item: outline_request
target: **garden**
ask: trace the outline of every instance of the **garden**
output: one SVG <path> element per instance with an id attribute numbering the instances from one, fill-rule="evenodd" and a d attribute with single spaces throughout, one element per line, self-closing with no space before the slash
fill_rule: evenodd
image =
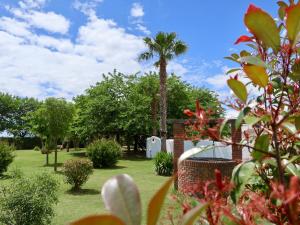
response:
<path id="1" fill-rule="evenodd" d="M 139 61 L 152 62 L 158 71 L 133 74 L 127 74 L 116 71 L 103 75 L 103 79 L 86 89 L 84 93 L 68 101 L 62 98 L 49 97 L 42 100 L 28 97 L 20 97 L 5 93 L 0 93 L 0 129 L 10 135 L 0 141 L 0 225 L 43 225 L 49 224 L 96 225 L 105 224 L 109 225 L 172 224 L 189 225 L 193 224 L 228 225 L 296 225 L 300 224 L 300 44 L 300 1 L 277 2 L 278 10 L 275 19 L 263 9 L 251 4 L 244 15 L 244 24 L 248 33 L 237 38 L 235 43 L 241 50 L 225 58 L 237 66 L 226 71 L 226 82 L 232 93 L 232 97 L 222 101 L 216 92 L 187 83 L 174 74 L 167 74 L 171 61 L 188 51 L 188 45 L 177 37 L 176 33 L 159 32 L 153 37 L 144 37 L 145 51 L 138 55 Z M 149 149 L 147 137 L 159 136 L 159 152 L 152 157 L 145 158 Z M 236 118 L 226 118 L 225 114 L 230 108 L 238 112 Z M 222 150 L 231 151 L 225 158 Z M 185 147 L 188 140 L 192 147 Z M 249 158 L 243 157 L 246 150 Z M 173 148 L 169 145 L 172 137 Z"/>

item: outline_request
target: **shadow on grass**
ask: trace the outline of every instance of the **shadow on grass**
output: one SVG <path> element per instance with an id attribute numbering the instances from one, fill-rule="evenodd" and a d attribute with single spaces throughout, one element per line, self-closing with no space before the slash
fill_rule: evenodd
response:
<path id="1" fill-rule="evenodd" d="M 128 167 L 122 166 L 113 166 L 115 167 L 101 168 L 93 168 L 96 170 L 117 170 L 126 168 Z"/>
<path id="2" fill-rule="evenodd" d="M 11 179 L 14 177 L 10 175 L 5 175 L 7 174 L 3 175 L 0 175 L 0 180 L 6 180 Z"/>
<path id="3" fill-rule="evenodd" d="M 99 190 L 91 189 L 84 189 L 74 190 L 72 189 L 65 192 L 66 193 L 72 195 L 78 196 L 83 195 L 100 195 L 100 191 Z"/>
<path id="4" fill-rule="evenodd" d="M 87 157 L 86 152 L 71 152 L 70 154 L 75 157 L 78 157 L 83 158 Z"/>
<path id="5" fill-rule="evenodd" d="M 51 163 L 47 165 L 43 165 L 42 167 L 54 167 L 54 163 Z M 63 163 L 57 163 L 57 167 L 62 167 L 63 165 Z"/>
<path id="6" fill-rule="evenodd" d="M 143 156 L 133 156 L 129 155 L 131 156 L 126 155 L 128 156 L 124 156 L 123 155 L 122 160 L 135 161 L 150 161 L 152 160 Z"/>

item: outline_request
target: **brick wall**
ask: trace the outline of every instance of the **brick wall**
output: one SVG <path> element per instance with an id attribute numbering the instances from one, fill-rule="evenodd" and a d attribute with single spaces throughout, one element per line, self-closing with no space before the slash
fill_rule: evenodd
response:
<path id="1" fill-rule="evenodd" d="M 224 176 L 231 176 L 231 173 L 234 167 L 238 162 L 242 160 L 242 150 L 240 146 L 236 145 L 232 145 L 232 161 L 193 161 L 185 160 L 180 166 L 180 168 L 177 168 L 178 159 L 184 151 L 185 127 L 184 121 L 180 120 L 173 122 L 174 148 L 174 162 L 174 173 L 175 177 L 174 188 L 184 189 L 182 187 L 185 185 L 195 184 L 198 180 L 200 176 L 201 179 L 214 179 L 214 170 L 219 169 Z M 230 120 L 232 135 L 232 142 L 240 143 L 242 136 L 241 128 L 235 130 L 235 120 Z"/>

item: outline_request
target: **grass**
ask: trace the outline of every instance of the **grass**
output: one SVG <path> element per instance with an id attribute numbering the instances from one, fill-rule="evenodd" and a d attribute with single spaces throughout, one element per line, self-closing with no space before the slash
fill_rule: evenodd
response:
<path id="1" fill-rule="evenodd" d="M 168 179 L 165 177 L 156 176 L 154 172 L 152 160 L 137 158 L 129 158 L 120 160 L 115 168 L 109 169 L 95 169 L 89 180 L 82 188 L 82 192 L 75 193 L 70 191 L 70 186 L 64 183 L 64 177 L 58 172 L 56 175 L 61 182 L 59 193 L 59 203 L 55 206 L 56 215 L 53 220 L 52 224 L 59 225 L 64 225 L 70 222 L 87 215 L 106 212 L 100 195 L 100 191 L 102 186 L 106 180 L 113 176 L 126 173 L 133 177 L 140 190 L 144 214 L 145 215 L 146 207 L 151 197 L 160 186 Z M 21 170 L 26 175 L 28 175 L 43 171 L 47 171 L 53 173 L 53 165 L 45 166 L 45 155 L 43 155 L 39 152 L 26 150 L 16 151 L 16 157 L 13 163 L 11 164 L 8 172 L 17 169 Z M 73 151 L 68 153 L 64 151 L 58 153 L 58 160 L 60 165 L 67 159 L 79 157 L 84 157 L 84 151 L 77 152 Z M 10 180 L 7 178 L 0 180 L 0 185 Z M 54 154 L 50 154 L 49 163 L 53 162 Z"/>

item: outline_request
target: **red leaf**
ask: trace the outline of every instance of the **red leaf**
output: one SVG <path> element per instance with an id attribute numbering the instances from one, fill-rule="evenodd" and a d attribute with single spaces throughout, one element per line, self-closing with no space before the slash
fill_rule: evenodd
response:
<path id="1" fill-rule="evenodd" d="M 217 129 L 215 128 L 208 128 L 207 131 L 208 135 L 214 140 L 219 140 L 219 133 Z"/>
<path id="2" fill-rule="evenodd" d="M 224 186 L 222 182 L 222 176 L 220 170 L 216 169 L 215 170 L 215 174 L 216 184 L 219 190 L 221 190 L 225 187 Z"/>
<path id="3" fill-rule="evenodd" d="M 201 107 L 200 106 L 198 98 L 196 101 L 196 110 L 197 116 L 200 116 Z"/>
<path id="4" fill-rule="evenodd" d="M 188 109 L 186 109 L 184 110 L 184 114 L 185 114 L 190 117 L 191 117 L 195 114 L 193 112 Z"/>
<path id="5" fill-rule="evenodd" d="M 245 35 L 244 35 L 240 37 L 239 37 L 235 43 L 233 44 L 238 44 L 242 42 L 252 42 L 253 40 L 253 38 Z"/>
<path id="6" fill-rule="evenodd" d="M 248 8 L 247 13 L 256 12 L 261 11 L 263 10 L 259 8 L 252 4 L 250 4 Z"/>

